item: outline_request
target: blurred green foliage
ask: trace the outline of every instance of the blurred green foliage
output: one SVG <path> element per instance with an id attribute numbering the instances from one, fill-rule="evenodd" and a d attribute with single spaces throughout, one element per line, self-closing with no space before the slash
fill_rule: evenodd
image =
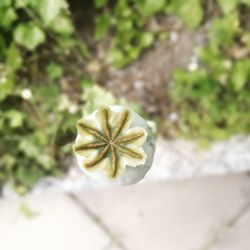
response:
<path id="1" fill-rule="evenodd" d="M 221 15 L 213 19 L 210 27 L 207 45 L 197 51 L 201 66 L 198 69 L 191 72 L 182 70 L 176 70 L 174 74 L 175 83 L 171 90 L 170 95 L 173 102 L 173 107 L 179 114 L 179 120 L 177 130 L 187 138 L 196 139 L 200 145 L 207 147 L 213 141 L 225 139 L 235 134 L 244 134 L 250 132 L 250 59 L 249 28 L 247 23 L 241 19 L 241 9 L 248 10 L 248 18 L 250 14 L 250 1 L 241 1 L 235 0 L 231 1 L 219 0 L 219 5 L 222 11 Z"/>
<path id="2" fill-rule="evenodd" d="M 143 113 L 137 104 L 115 99 L 111 94 L 96 85 L 77 62 L 82 61 L 87 62 L 92 56 L 92 50 L 86 45 L 87 41 L 78 38 L 73 22 L 74 18 L 71 14 L 67 0 L 0 0 L 0 190 L 4 182 L 9 181 L 19 193 L 24 193 L 44 176 L 59 175 L 68 170 L 63 163 L 66 157 L 71 154 L 71 142 L 75 136 L 75 123 L 83 114 L 90 113 L 102 104 L 115 104 L 130 105 L 136 112 Z M 200 63 L 199 68 L 193 71 L 175 70 L 174 77 L 175 83 L 170 90 L 171 110 L 179 113 L 177 125 L 171 125 L 178 133 L 188 138 L 195 138 L 204 146 L 212 141 L 226 138 L 234 134 L 249 132 L 250 89 L 249 85 L 250 73 L 250 36 L 249 25 L 241 17 L 241 12 L 250 13 L 250 0 L 218 0 L 219 14 L 211 18 L 207 45 L 198 51 Z M 202 25 L 207 14 L 203 0 L 116 0 L 92 0 L 95 10 L 93 14 L 94 24 L 94 34 L 92 47 L 108 40 L 109 44 L 104 57 L 108 65 L 119 69 L 131 63 L 140 56 L 143 51 L 153 45 L 155 40 L 167 37 L 167 33 L 150 28 L 150 23 L 153 18 L 165 15 L 173 15 L 182 19 L 187 28 L 196 29 Z"/>
<path id="3" fill-rule="evenodd" d="M 22 193 L 33 186 L 41 177 L 48 175 L 54 175 L 59 174 L 62 170 L 58 168 L 56 162 L 62 154 L 58 153 L 54 144 L 54 137 L 59 126 L 63 123 L 63 126 L 74 126 L 75 121 L 80 114 L 80 110 L 72 114 L 61 104 L 63 103 L 59 85 L 52 81 L 62 76 L 63 70 L 60 66 L 52 63 L 48 65 L 47 69 L 48 77 L 47 82 L 42 84 L 38 82 L 28 82 L 27 78 L 18 75 L 18 72 L 26 67 L 30 58 L 28 55 L 34 55 L 38 57 L 38 47 L 49 42 L 59 51 L 67 48 L 68 41 L 73 39 L 73 26 L 68 8 L 67 2 L 63 0 L 43 0 L 39 1 L 31 0 L 1 0 L 0 5 L 0 139 L 0 186 L 7 181 L 11 181 L 19 192 Z M 69 152 L 71 148 L 67 148 L 63 154 Z"/>
<path id="4" fill-rule="evenodd" d="M 113 35 L 111 47 L 108 52 L 107 59 L 108 62 L 117 68 L 120 68 L 125 66 L 138 58 L 143 50 L 149 47 L 153 44 L 154 40 L 160 38 L 163 33 L 159 31 L 152 31 L 149 26 L 150 18 L 157 14 L 173 14 L 182 18 L 188 28 L 194 28 L 199 25 L 203 17 L 203 13 L 200 2 L 199 0 L 160 0 L 156 1 L 152 0 L 139 0 L 137 1 L 121 0 L 116 1 L 111 8 L 107 8 L 108 0 L 104 1 L 96 0 L 95 3 L 96 7 L 102 10 L 102 14 L 96 17 L 96 27 L 95 36 L 97 40 L 105 38 L 108 31 L 111 30 Z"/>

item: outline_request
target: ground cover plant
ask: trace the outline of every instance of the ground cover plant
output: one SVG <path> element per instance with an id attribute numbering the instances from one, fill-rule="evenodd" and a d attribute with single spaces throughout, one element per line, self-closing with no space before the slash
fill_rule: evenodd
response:
<path id="1" fill-rule="evenodd" d="M 88 64 L 94 59 L 100 46 L 104 44 L 102 66 L 116 71 L 134 63 L 146 51 L 153 49 L 154 43 L 160 40 L 168 39 L 169 35 L 168 31 L 154 28 L 152 19 L 174 16 L 182 20 L 184 29 L 206 30 L 206 41 L 196 52 L 198 59 L 198 67 L 192 70 L 175 69 L 172 75 L 173 84 L 164 90 L 169 101 L 169 113 L 177 112 L 178 118 L 173 124 L 164 117 L 155 118 L 176 136 L 182 136 L 198 141 L 201 145 L 206 146 L 215 141 L 225 139 L 235 134 L 248 134 L 250 129 L 250 33 L 250 0 L 217 1 L 181 0 L 141 0 L 137 1 L 127 0 L 112 1 L 108 0 L 83 1 L 49 0 L 1 0 L 0 5 L 0 189 L 4 183 L 9 182 L 21 193 L 25 192 L 44 176 L 61 175 L 68 169 L 65 159 L 71 155 L 71 145 L 67 143 L 74 137 L 76 120 L 84 114 L 91 112 L 101 104 L 127 103 L 117 99 L 103 87 L 99 87 L 94 73 L 97 66 L 93 63 L 91 71 Z M 82 9 L 91 10 L 89 14 L 78 23 L 73 4 Z M 143 114 L 138 104 L 132 102 L 132 108 Z M 83 26 L 88 28 L 82 31 Z"/>

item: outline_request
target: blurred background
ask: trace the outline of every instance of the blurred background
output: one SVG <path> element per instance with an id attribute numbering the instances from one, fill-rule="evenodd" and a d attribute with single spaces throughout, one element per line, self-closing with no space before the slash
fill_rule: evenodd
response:
<path id="1" fill-rule="evenodd" d="M 40 249 L 133 250 L 152 250 L 250 250 L 250 243 L 247 233 L 250 229 L 250 75 L 250 0 L 244 0 L 88 0 L 0 0 L 0 194 L 0 242 L 4 250 Z M 76 135 L 76 120 L 106 104 L 117 104 L 127 106 L 137 112 L 147 120 L 156 140 L 156 151 L 153 166 L 142 183 L 129 187 L 103 188 L 79 171 L 72 153 L 72 142 Z"/>

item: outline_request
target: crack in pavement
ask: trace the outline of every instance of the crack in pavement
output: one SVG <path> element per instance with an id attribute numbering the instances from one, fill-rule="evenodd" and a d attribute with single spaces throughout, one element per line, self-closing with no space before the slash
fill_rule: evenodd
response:
<path id="1" fill-rule="evenodd" d="M 247 213 L 250 208 L 250 201 L 246 203 L 229 221 L 222 225 L 220 229 L 219 229 L 208 243 L 203 247 L 199 250 L 210 250 L 220 242 L 229 231 L 232 230 L 239 220 Z"/>
<path id="2" fill-rule="evenodd" d="M 101 228 L 104 233 L 110 238 L 111 242 L 112 242 L 117 245 L 117 247 L 121 250 L 128 250 L 128 248 L 118 239 L 117 238 L 109 228 L 109 227 L 106 226 L 101 219 L 101 218 L 91 211 L 83 201 L 78 199 L 78 198 L 75 194 L 71 193 L 69 193 L 68 196 L 73 202 L 77 204 L 80 209 L 86 213 L 99 228 Z"/>

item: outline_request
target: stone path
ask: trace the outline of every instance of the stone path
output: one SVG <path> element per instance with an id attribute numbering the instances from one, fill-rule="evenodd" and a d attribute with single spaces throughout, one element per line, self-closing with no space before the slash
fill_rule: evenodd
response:
<path id="1" fill-rule="evenodd" d="M 153 164 L 143 181 L 144 182 L 153 182 L 157 181 L 183 179 L 213 175 L 220 175 L 245 172 L 250 170 L 250 155 L 249 151 L 250 145 L 250 136 L 246 137 L 242 136 L 236 136 L 223 142 L 216 143 L 207 150 L 203 150 L 199 148 L 192 142 L 188 141 L 184 141 L 180 139 L 176 140 L 164 140 L 159 138 L 156 142 L 156 149 Z M 81 171 L 76 162 L 73 162 L 69 172 L 64 178 L 54 178 L 52 177 L 43 179 L 36 187 L 36 191 L 47 189 L 56 190 L 61 190 L 75 192 L 91 188 L 103 188 L 103 184 L 101 183 L 94 182 L 85 174 Z"/>
<path id="2" fill-rule="evenodd" d="M 66 250 L 70 249 L 79 250 L 207 250 L 250 250 L 250 177 L 246 173 L 237 175 L 217 176 L 178 181 L 167 181 L 138 184 L 134 186 L 93 190 L 87 190 L 73 194 L 54 192 L 46 192 L 39 194 L 33 194 L 21 200 L 14 200 L 8 199 L 0 200 L 0 249 L 7 250 L 58 250 Z M 25 207 L 27 211 L 20 212 L 20 206 Z M 26 218 L 30 214 L 34 214 L 34 218 Z"/>
<path id="3" fill-rule="evenodd" d="M 152 168 L 146 177 L 144 181 L 151 180 L 178 179 L 205 176 L 215 174 L 219 174 L 238 173 L 246 171 L 250 171 L 250 155 L 249 151 L 250 145 L 250 136 L 235 136 L 225 141 L 214 143 L 209 149 L 205 150 L 200 149 L 197 145 L 190 141 L 185 141 L 180 139 L 172 140 L 165 140 L 159 139 L 156 144 L 156 150 Z"/>

